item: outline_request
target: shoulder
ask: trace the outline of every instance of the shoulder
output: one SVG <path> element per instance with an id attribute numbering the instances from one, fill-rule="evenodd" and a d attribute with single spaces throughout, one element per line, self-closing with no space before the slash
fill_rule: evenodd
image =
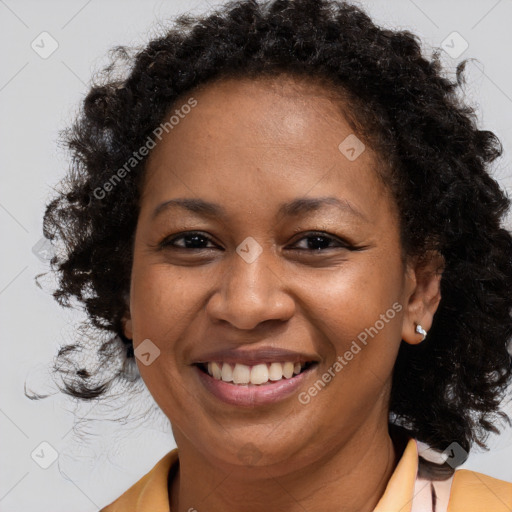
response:
<path id="1" fill-rule="evenodd" d="M 136 482 L 132 486 L 113 502 L 100 510 L 100 512 L 140 512 L 144 511 L 159 512 L 169 512 L 168 480 L 169 474 L 172 467 L 178 463 L 178 451 L 175 449 L 168 453 L 158 461 L 152 469 Z"/>
<path id="2" fill-rule="evenodd" d="M 448 512 L 478 512 L 482 511 L 491 512 L 510 512 L 512 509 L 512 483 L 497 479 L 484 474 L 469 470 L 460 469 L 455 471 L 451 487 L 448 509 Z"/>

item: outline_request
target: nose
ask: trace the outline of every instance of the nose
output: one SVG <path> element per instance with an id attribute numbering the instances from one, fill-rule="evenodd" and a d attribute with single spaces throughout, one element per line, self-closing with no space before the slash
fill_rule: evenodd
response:
<path id="1" fill-rule="evenodd" d="M 265 249 L 256 259 L 250 263 L 244 260 L 236 251 L 226 263 L 225 271 L 223 275 L 219 277 L 220 282 L 219 287 L 209 300 L 206 309 L 212 321 L 224 321 L 241 330 L 252 330 L 262 323 L 271 320 L 277 320 L 286 321 L 292 317 L 295 309 L 295 302 L 287 289 L 286 280 L 280 275 L 275 262 L 275 256 L 271 254 L 269 249 Z"/>

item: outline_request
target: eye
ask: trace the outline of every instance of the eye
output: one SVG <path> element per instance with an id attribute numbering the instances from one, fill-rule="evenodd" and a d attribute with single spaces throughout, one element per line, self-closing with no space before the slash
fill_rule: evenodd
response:
<path id="1" fill-rule="evenodd" d="M 162 248 L 192 249 L 209 249 L 212 247 L 205 247 L 204 244 L 207 244 L 211 239 L 203 233 L 199 232 L 188 232 L 178 236 L 168 237 L 158 244 Z M 182 240 L 185 242 L 181 245 L 177 244 L 176 242 Z"/>
<path id="2" fill-rule="evenodd" d="M 342 248 L 349 249 L 355 249 L 352 245 L 347 242 L 342 240 L 337 237 L 329 236 L 322 232 L 313 232 L 308 235 L 298 240 L 296 243 L 306 241 L 306 247 L 295 249 L 300 251 L 321 252 L 326 249 Z"/>

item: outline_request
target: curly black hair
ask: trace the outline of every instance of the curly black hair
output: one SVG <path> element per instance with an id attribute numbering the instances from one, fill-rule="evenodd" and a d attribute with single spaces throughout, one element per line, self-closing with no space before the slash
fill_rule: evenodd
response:
<path id="1" fill-rule="evenodd" d="M 199 87 L 221 79 L 288 75 L 319 83 L 351 99 L 347 104 L 349 122 L 362 140 L 376 151 L 383 163 L 383 173 L 399 209 L 402 247 L 406 255 L 421 256 L 437 250 L 446 261 L 441 282 L 442 298 L 426 343 L 413 346 L 402 342 L 394 370 L 390 402 L 390 417 L 417 439 L 441 451 L 455 441 L 468 452 L 474 441 L 483 448 L 497 418 L 509 419 L 499 408 L 512 376 L 512 362 L 508 347 L 512 334 L 512 235 L 501 225 L 510 202 L 490 173 L 489 164 L 502 154 L 502 144 L 493 132 L 478 129 L 475 111 L 456 95 L 464 83 L 465 60 L 456 67 L 455 81 L 444 75 L 438 48 L 429 57 L 423 56 L 419 39 L 409 31 L 394 31 L 377 26 L 360 7 L 335 0 L 244 0 L 227 3 L 202 16 L 180 15 L 168 31 L 142 48 L 115 47 L 109 64 L 91 87 L 72 126 L 63 132 L 63 139 L 72 156 L 72 165 L 55 198 L 46 207 L 43 226 L 44 236 L 56 243 L 61 241 L 66 249 L 52 260 L 52 270 L 59 276 L 59 286 L 53 295 L 62 306 L 70 307 L 72 297 L 84 306 L 92 326 L 110 334 L 122 345 L 125 361 L 134 361 L 132 342 L 123 335 L 122 320 L 127 310 L 133 244 L 146 157 L 140 158 L 115 186 L 105 187 L 116 171 L 123 168 L 177 104 Z M 124 364 L 111 379 L 100 382 L 82 367 L 70 373 L 69 366 L 62 390 L 77 398 L 92 399 L 104 393 L 113 379 L 124 376 Z M 62 348 L 57 358 L 69 357 L 77 345 Z M 120 63 L 125 65 L 124 72 L 115 75 Z M 100 350 L 108 355 L 108 341 Z"/>

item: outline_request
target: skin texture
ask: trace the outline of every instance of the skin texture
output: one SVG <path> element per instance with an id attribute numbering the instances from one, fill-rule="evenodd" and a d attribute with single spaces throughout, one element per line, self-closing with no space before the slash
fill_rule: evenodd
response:
<path id="1" fill-rule="evenodd" d="M 192 507 L 210 512 L 278 510 L 299 511 L 372 511 L 381 496 L 399 457 L 388 433 L 388 404 L 393 366 L 401 340 L 415 345 L 423 339 L 414 329 L 418 322 L 428 331 L 440 299 L 438 263 L 435 257 L 426 266 L 402 259 L 396 205 L 374 169 L 378 162 L 369 145 L 355 161 L 349 161 L 337 147 L 353 131 L 325 88 L 280 77 L 276 80 L 226 80 L 209 85 L 193 95 L 199 104 L 153 149 L 147 163 L 134 246 L 129 315 L 125 320 L 124 334 L 137 346 L 148 337 L 162 351 L 149 367 L 138 362 L 142 379 L 171 422 L 180 457 L 180 470 L 171 487 L 171 510 L 181 512 Z M 350 346 L 357 335 L 375 323 L 396 302 L 403 308 L 306 406 L 294 395 L 274 404 L 244 409 L 218 401 L 202 386 L 192 362 L 211 350 L 238 347 L 253 349 L 268 345 L 311 354 L 320 361 L 299 391 L 307 390 Z M 161 202 L 176 198 L 198 198 L 219 204 L 227 210 L 225 218 L 211 218 L 176 208 L 166 210 L 153 220 L 152 213 Z M 332 205 L 296 216 L 276 218 L 280 205 L 297 197 L 336 197 L 352 206 L 340 210 Z M 177 247 L 158 247 L 161 241 L 184 231 L 201 231 L 203 250 L 186 249 L 183 238 L 175 240 Z M 250 235 L 262 247 L 262 254 L 249 265 L 235 250 Z M 327 238 L 319 251 L 307 247 L 311 231 L 322 231 Z M 258 455 L 250 466 L 241 456 L 249 441 Z M 344 240 L 359 250 L 344 247 Z"/>

